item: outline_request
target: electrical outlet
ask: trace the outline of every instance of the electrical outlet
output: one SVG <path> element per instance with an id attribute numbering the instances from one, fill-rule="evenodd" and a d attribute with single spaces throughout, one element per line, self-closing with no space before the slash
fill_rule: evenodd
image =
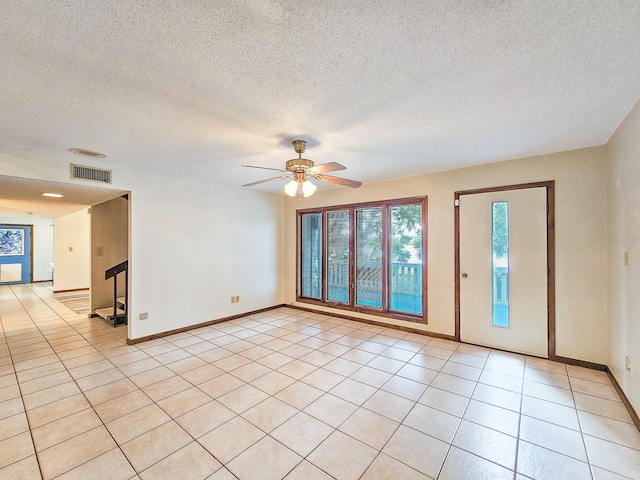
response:
<path id="1" fill-rule="evenodd" d="M 236 296 L 235 297 L 235 301 L 236 303 L 240 302 L 240 296 L 238 295 Z"/>
<path id="2" fill-rule="evenodd" d="M 148 319 L 148 312 L 143 312 L 139 314 L 139 320 L 144 320 Z"/>
<path id="3" fill-rule="evenodd" d="M 231 303 L 236 303 L 236 298 L 235 296 L 231 296 Z"/>

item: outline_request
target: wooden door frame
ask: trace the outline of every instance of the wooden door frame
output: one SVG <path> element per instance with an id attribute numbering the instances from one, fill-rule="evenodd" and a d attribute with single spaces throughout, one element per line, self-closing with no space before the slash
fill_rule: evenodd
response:
<path id="1" fill-rule="evenodd" d="M 555 316 L 555 181 L 548 181 L 536 182 L 458 191 L 454 192 L 454 235 L 455 303 L 455 340 L 460 341 L 460 219 L 459 208 L 461 196 L 466 195 L 536 188 L 544 187 L 546 191 L 547 217 L 547 330 L 548 360 L 559 360 L 556 355 Z"/>
<path id="2" fill-rule="evenodd" d="M 34 242 L 34 224 L 18 224 L 2 223 L 1 225 L 5 226 L 14 227 L 30 227 L 30 274 L 29 283 L 33 283 L 33 276 L 34 274 L 33 270 Z M 26 283 L 25 281 L 20 283 Z"/>

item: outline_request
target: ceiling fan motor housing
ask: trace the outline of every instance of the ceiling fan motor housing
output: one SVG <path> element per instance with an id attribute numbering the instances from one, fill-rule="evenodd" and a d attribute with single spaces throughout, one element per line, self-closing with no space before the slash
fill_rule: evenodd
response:
<path id="1" fill-rule="evenodd" d="M 286 170 L 293 172 L 302 171 L 314 167 L 314 162 L 308 159 L 298 158 L 296 159 L 291 159 L 286 162 Z"/>

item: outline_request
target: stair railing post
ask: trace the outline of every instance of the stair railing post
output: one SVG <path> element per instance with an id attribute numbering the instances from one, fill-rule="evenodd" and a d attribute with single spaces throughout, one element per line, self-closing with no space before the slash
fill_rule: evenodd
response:
<path id="1" fill-rule="evenodd" d="M 113 276 L 114 280 L 114 286 L 113 311 L 113 326 L 115 327 L 117 324 L 117 274 Z"/>

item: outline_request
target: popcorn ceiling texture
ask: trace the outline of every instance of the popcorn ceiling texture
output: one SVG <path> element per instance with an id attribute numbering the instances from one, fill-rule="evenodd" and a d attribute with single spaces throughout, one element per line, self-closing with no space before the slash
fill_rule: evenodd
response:
<path id="1" fill-rule="evenodd" d="M 0 6 L 0 107 L 0 153 L 69 164 L 68 147 L 90 148 L 108 154 L 105 164 L 123 164 L 235 186 L 265 178 L 264 172 L 239 167 L 248 164 L 282 168 L 285 160 L 296 156 L 288 141 L 298 137 L 310 141 L 305 156 L 319 163 L 338 161 L 349 167 L 344 176 L 369 182 L 489 162 L 604 144 L 640 97 L 640 3 L 636 0 L 492 0 L 476 1 L 428 0 L 377 2 L 362 0 L 260 1 L 78 0 L 4 0 Z M 254 188 L 281 190 L 280 181 Z"/>

